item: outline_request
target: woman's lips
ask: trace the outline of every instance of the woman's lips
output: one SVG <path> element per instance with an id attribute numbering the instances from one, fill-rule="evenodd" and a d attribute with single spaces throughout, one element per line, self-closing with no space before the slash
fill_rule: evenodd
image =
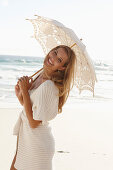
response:
<path id="1" fill-rule="evenodd" d="M 51 59 L 49 57 L 49 62 L 52 66 L 53 64 L 53 63 Z"/>
<path id="2" fill-rule="evenodd" d="M 52 65 L 53 65 L 53 64 L 50 58 L 47 59 L 47 64 Z"/>

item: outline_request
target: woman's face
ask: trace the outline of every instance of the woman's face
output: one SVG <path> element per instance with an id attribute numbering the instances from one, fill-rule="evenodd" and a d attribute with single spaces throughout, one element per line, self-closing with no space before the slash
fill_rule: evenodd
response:
<path id="1" fill-rule="evenodd" d="M 58 49 L 50 51 L 46 58 L 45 58 L 44 62 L 44 66 L 46 66 L 46 68 L 52 72 L 56 71 L 57 70 L 63 70 L 66 68 L 62 66 L 64 66 L 64 65 L 68 60 L 68 56 L 64 49 L 65 48 L 59 47 Z"/>

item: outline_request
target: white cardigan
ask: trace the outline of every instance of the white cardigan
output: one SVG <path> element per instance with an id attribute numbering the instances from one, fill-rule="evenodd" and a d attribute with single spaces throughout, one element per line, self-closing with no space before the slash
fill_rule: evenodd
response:
<path id="1" fill-rule="evenodd" d="M 30 97 L 32 103 L 33 119 L 36 120 L 42 120 L 42 124 L 41 124 L 36 128 L 31 128 L 24 109 L 22 110 L 16 123 L 13 130 L 13 135 L 18 135 L 19 137 L 17 155 L 14 167 L 19 170 L 52 170 L 52 160 L 55 150 L 55 143 L 54 138 L 51 132 L 51 128 L 48 121 L 49 121 L 55 118 L 58 113 L 58 107 L 59 97 L 58 95 L 59 91 L 57 87 L 55 86 L 54 82 L 50 80 L 47 80 L 41 84 L 37 89 L 33 89 L 29 91 Z"/>

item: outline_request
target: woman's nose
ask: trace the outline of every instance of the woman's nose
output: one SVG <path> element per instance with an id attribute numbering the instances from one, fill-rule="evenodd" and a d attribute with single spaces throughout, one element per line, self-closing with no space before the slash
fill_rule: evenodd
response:
<path id="1" fill-rule="evenodd" d="M 52 63 L 55 59 L 55 55 L 53 54 L 52 54 L 51 53 L 50 58 L 52 61 Z"/>

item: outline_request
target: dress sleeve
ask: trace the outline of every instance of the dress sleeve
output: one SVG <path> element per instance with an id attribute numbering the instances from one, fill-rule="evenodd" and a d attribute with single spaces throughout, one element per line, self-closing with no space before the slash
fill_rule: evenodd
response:
<path id="1" fill-rule="evenodd" d="M 58 92 L 59 92 L 57 88 L 51 80 L 47 81 L 49 82 L 46 82 L 43 84 L 41 86 L 38 90 L 36 94 L 35 99 L 32 106 L 33 115 L 33 119 L 36 120 L 42 120 L 42 125 L 45 122 L 49 121 L 55 118 L 58 113 L 58 105 L 59 99 Z"/>

